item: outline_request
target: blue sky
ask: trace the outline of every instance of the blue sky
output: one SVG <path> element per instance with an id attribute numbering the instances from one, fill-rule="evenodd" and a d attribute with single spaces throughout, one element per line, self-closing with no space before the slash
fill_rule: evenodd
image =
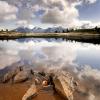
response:
<path id="1" fill-rule="evenodd" d="M 100 6 L 100 0 L 0 0 L 0 28 L 2 28 L 7 29 L 5 28 L 11 29 L 22 26 L 25 27 L 31 27 L 31 28 L 36 26 L 37 27 L 42 27 L 44 28 L 54 26 L 74 27 L 76 27 L 80 26 L 80 27 L 85 24 L 89 26 L 93 25 L 100 25 L 99 23 L 100 21 L 100 10 L 99 12 Z"/>
<path id="2" fill-rule="evenodd" d="M 80 6 L 77 7 L 79 11 L 79 16 L 80 14 L 79 19 L 84 20 L 90 20 L 95 22 L 100 21 L 100 0 L 96 0 L 98 1 L 90 5 L 87 4 Z"/>

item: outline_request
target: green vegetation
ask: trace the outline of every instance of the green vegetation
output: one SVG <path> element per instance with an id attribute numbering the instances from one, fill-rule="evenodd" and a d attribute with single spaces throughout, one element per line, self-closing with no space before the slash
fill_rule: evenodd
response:
<path id="1" fill-rule="evenodd" d="M 93 33 L 100 34 L 100 28 L 99 28 L 96 26 L 95 28 L 87 29 L 78 29 L 72 30 L 69 32 L 84 32 Z"/>

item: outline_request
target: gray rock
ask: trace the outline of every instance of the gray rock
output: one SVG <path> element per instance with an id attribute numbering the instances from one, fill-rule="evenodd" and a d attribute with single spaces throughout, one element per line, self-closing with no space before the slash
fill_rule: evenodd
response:
<path id="1" fill-rule="evenodd" d="M 5 74 L 3 79 L 3 83 L 5 83 L 11 80 L 13 81 L 14 76 L 16 75 L 15 71 L 10 71 L 12 72 L 9 72 Z"/>
<path id="2" fill-rule="evenodd" d="M 26 71 L 20 71 L 14 78 L 14 83 L 18 83 L 23 82 L 27 80 L 28 80 L 29 76 L 29 73 Z"/>
<path id="3" fill-rule="evenodd" d="M 35 84 L 32 84 L 31 87 L 30 87 L 22 98 L 22 100 L 32 100 L 32 98 L 34 98 L 37 94 L 37 89 Z"/>
<path id="4" fill-rule="evenodd" d="M 55 88 L 58 93 L 64 97 L 65 97 L 66 100 L 73 100 L 73 94 L 75 90 L 76 86 L 74 85 L 76 85 L 74 80 L 70 73 L 68 73 L 64 71 L 58 71 L 56 72 L 55 73 L 55 77 L 53 79 L 53 83 L 54 81 Z"/>
<path id="5" fill-rule="evenodd" d="M 14 76 L 15 77 L 22 69 L 23 68 L 19 67 L 14 70 L 12 70 L 6 73 L 3 78 L 3 82 L 5 83 L 10 81 L 11 79 L 13 83 Z"/>

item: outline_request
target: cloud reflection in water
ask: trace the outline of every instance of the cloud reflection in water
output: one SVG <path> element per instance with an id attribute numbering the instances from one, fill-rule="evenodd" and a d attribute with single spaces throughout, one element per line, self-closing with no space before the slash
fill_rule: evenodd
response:
<path id="1" fill-rule="evenodd" d="M 49 69 L 53 69 L 51 68 L 58 69 L 65 69 L 70 71 L 75 75 L 76 79 L 79 79 L 79 83 L 82 84 L 80 90 L 81 91 L 78 91 L 79 96 L 76 100 L 78 99 L 83 100 L 99 100 L 99 96 L 98 92 L 100 92 L 100 69 L 99 71 L 100 65 L 99 61 L 100 57 L 100 52 L 99 54 L 100 49 L 100 45 L 86 44 L 84 43 L 60 41 L 55 41 L 39 40 L 33 40 L 21 42 L 17 41 L 12 41 L 0 41 L 0 69 L 5 68 L 5 67 L 13 64 L 19 61 L 23 62 L 27 61 L 30 65 L 37 67 L 39 66 L 41 67 L 45 67 Z M 84 97 L 84 93 L 86 94 Z"/>

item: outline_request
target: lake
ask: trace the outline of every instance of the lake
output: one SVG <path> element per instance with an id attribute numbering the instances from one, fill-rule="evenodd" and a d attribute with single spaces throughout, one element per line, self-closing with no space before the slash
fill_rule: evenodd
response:
<path id="1" fill-rule="evenodd" d="M 61 39 L 55 40 L 57 39 L 36 39 L 30 38 L 32 39 L 23 39 L 13 40 L 5 41 L 7 40 L 1 41 L 0 42 L 0 69 L 4 68 L 8 66 L 11 66 L 12 64 L 20 61 L 22 63 L 26 63 L 31 65 L 38 66 L 42 64 L 42 66 L 53 67 L 57 67 L 57 68 L 65 66 L 64 64 L 66 63 L 66 66 L 70 66 L 75 65 L 83 67 L 84 66 L 92 66 L 90 67 L 100 69 L 100 45 L 98 44 L 99 45 L 88 43 L 84 43 L 72 41 L 66 41 Z"/>
<path id="2" fill-rule="evenodd" d="M 64 70 L 69 72 L 72 74 L 79 84 L 79 89 L 76 93 L 74 97 L 75 99 L 73 100 L 99 100 L 100 96 L 99 94 L 100 88 L 100 44 L 85 43 L 72 41 L 68 41 L 61 39 L 50 39 L 32 38 L 28 38 L 26 39 L 22 39 L 12 40 L 6 41 L 8 40 L 0 41 L 0 72 L 5 69 L 8 68 L 13 68 L 20 65 L 25 67 L 26 68 L 41 69 L 52 70 Z"/>

